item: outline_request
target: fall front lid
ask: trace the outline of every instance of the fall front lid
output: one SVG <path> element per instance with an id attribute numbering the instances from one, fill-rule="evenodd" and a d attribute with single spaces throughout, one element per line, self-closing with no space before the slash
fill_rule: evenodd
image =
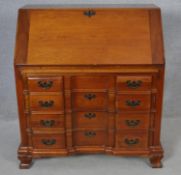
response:
<path id="1" fill-rule="evenodd" d="M 17 39 L 19 45 L 16 50 L 16 57 L 15 64 L 42 65 L 120 65 L 139 64 L 143 65 L 160 64 L 164 63 L 163 49 L 160 11 L 157 7 L 145 8 L 139 7 L 133 8 L 122 8 L 120 7 L 115 9 L 94 7 L 94 8 L 58 8 L 47 9 L 45 8 L 29 8 L 21 9 L 19 15 L 19 23 Z M 23 25 L 23 31 L 21 26 Z"/>

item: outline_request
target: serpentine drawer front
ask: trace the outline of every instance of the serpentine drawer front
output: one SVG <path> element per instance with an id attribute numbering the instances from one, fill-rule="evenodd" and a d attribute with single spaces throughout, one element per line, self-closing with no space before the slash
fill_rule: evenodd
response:
<path id="1" fill-rule="evenodd" d="M 18 157 L 20 161 L 20 168 L 29 168 L 33 159 L 38 158 L 70 155 L 78 153 L 100 153 L 129 156 L 144 156 L 149 158 L 151 163 L 152 167 L 161 167 L 161 160 L 163 156 L 163 150 L 160 141 L 160 133 L 164 76 L 164 59 L 162 35 L 160 9 L 153 5 L 132 6 L 111 5 L 97 6 L 93 5 L 91 6 L 66 6 L 54 7 L 26 6 L 19 10 L 14 66 L 15 70 L 19 116 L 21 136 L 21 142 L 18 151 Z"/>

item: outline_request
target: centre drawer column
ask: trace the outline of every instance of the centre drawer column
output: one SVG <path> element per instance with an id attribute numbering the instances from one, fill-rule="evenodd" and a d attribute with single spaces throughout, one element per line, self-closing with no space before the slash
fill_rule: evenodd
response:
<path id="1" fill-rule="evenodd" d="M 69 150 L 71 146 L 77 152 L 107 152 L 111 152 L 114 145 L 114 137 L 115 101 L 115 80 L 114 76 L 103 75 L 94 75 L 88 74 L 86 75 L 78 75 L 69 77 L 65 77 L 65 84 L 66 106 L 66 112 L 67 132 L 67 145 L 69 148 Z"/>

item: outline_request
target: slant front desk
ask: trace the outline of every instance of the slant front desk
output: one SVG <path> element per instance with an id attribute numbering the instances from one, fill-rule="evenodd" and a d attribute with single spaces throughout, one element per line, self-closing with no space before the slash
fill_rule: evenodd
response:
<path id="1" fill-rule="evenodd" d="M 162 101 L 164 77 L 164 60 L 161 19 L 160 9 L 153 5 L 142 5 L 138 6 L 130 5 L 96 6 L 62 6 L 58 7 L 26 6 L 19 11 L 14 65 L 15 69 L 19 115 L 21 138 L 21 142 L 18 151 L 18 157 L 20 161 L 20 168 L 29 168 L 34 158 L 52 157 L 70 155 L 80 153 L 101 153 L 125 156 L 144 156 L 149 158 L 151 163 L 152 167 L 161 167 L 161 160 L 163 156 L 163 151 L 160 141 L 160 131 L 162 107 Z"/>

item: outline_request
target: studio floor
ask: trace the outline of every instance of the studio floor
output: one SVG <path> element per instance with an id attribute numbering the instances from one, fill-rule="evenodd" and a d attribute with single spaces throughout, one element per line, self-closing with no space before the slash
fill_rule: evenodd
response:
<path id="1" fill-rule="evenodd" d="M 0 124 L 0 163 L 0 174 L 7 175 L 22 175 L 20 174 L 33 175 L 54 175 L 58 174 L 65 175 L 77 175 L 112 175 L 110 174 L 118 175 L 116 174 L 123 175 L 154 175 L 180 175 L 181 169 L 181 164 L 180 166 L 181 158 L 181 119 L 178 118 L 174 119 L 168 118 L 164 118 L 162 125 L 162 144 L 165 150 L 165 156 L 163 160 L 163 168 L 159 169 L 154 169 L 150 168 L 148 160 L 143 158 L 134 158 L 118 157 L 106 155 L 79 155 L 67 157 L 41 159 L 35 160 L 33 165 L 31 169 L 25 170 L 21 170 L 18 168 L 19 162 L 17 159 L 17 148 L 19 143 L 19 139 L 18 120 L 12 121 L 1 121 Z"/>

